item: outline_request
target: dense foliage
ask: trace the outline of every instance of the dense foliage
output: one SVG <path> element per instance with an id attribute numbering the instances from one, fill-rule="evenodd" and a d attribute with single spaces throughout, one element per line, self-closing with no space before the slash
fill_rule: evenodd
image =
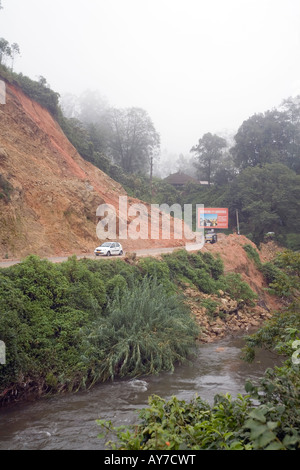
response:
<path id="1" fill-rule="evenodd" d="M 103 432 L 98 436 L 102 438 L 111 436 L 106 445 L 114 449 L 129 450 L 250 450 L 300 450 L 300 342 L 299 338 L 300 328 L 300 310 L 293 305 L 288 315 L 284 312 L 274 318 L 253 337 L 249 337 L 248 341 L 252 348 L 256 346 L 266 346 L 287 358 L 282 366 L 267 370 L 257 384 L 247 381 L 245 385 L 245 395 L 240 394 L 234 399 L 229 395 L 216 395 L 212 406 L 198 397 L 189 402 L 181 401 L 174 397 L 168 400 L 155 396 L 149 397 L 149 407 L 140 410 L 138 423 L 129 428 L 125 426 L 115 427 L 111 421 L 96 420 Z"/>
<path id="2" fill-rule="evenodd" d="M 13 394 L 38 389 L 40 394 L 53 393 L 85 387 L 95 382 L 122 376 L 133 376 L 173 369 L 174 365 L 185 360 L 191 353 L 200 332 L 179 294 L 180 288 L 188 284 L 205 293 L 213 293 L 221 289 L 237 300 L 251 304 L 256 295 L 237 274 L 224 275 L 222 260 L 207 253 L 188 253 L 184 249 L 171 254 L 164 255 L 162 260 L 143 258 L 133 263 L 117 259 L 101 262 L 73 257 L 60 264 L 54 264 L 31 255 L 19 264 L 0 271 L 0 339 L 5 343 L 7 352 L 6 365 L 1 366 L 0 386 L 3 399 Z"/>
<path id="3" fill-rule="evenodd" d="M 119 376 L 137 376 L 142 374 L 155 373 L 162 370 L 173 370 L 174 364 L 182 362 L 190 355 L 199 331 L 194 321 L 176 294 L 169 295 L 157 282 L 145 277 L 140 283 L 136 283 L 131 290 L 116 287 L 114 299 L 109 303 L 105 317 L 98 316 L 95 322 L 82 330 L 85 340 L 85 358 L 94 370 L 95 380 L 105 380 Z"/>
<path id="4" fill-rule="evenodd" d="M 261 264 L 257 252 L 250 243 L 244 247 L 249 256 L 265 274 L 269 284 L 277 295 L 283 296 L 288 302 L 286 308 L 274 314 L 270 320 L 253 335 L 246 337 L 246 345 L 244 349 L 245 360 L 253 361 L 258 347 L 270 350 L 282 357 L 282 365 L 267 370 L 258 383 L 245 382 L 245 395 L 240 394 L 234 399 L 229 395 L 216 395 L 212 406 L 198 397 L 188 402 L 173 397 L 167 400 L 155 395 L 149 398 L 149 407 L 140 410 L 138 423 L 130 427 L 123 426 L 115 427 L 111 421 L 96 420 L 103 432 L 98 437 L 111 437 L 107 444 L 111 449 L 134 450 L 253 450 L 300 450 L 300 309 L 299 296 L 300 254 L 288 250 L 278 254 L 273 263 Z M 283 291 L 278 279 L 280 275 L 285 275 L 289 283 L 287 291 Z"/>
<path id="5" fill-rule="evenodd" d="M 245 350 L 245 357 L 249 360 L 253 360 L 255 353 L 255 348 L 260 347 L 271 350 L 276 349 L 277 352 L 285 351 L 289 345 L 288 356 L 292 354 L 291 344 L 295 340 L 295 336 L 300 330 L 300 253 L 287 250 L 278 254 L 272 263 L 266 263 L 261 266 L 263 272 L 268 283 L 270 292 L 282 298 L 286 302 L 286 307 L 274 313 L 272 317 L 265 326 L 249 337 L 247 339 Z"/>
<path id="6" fill-rule="evenodd" d="M 133 376 L 173 369 L 175 364 L 184 361 L 192 352 L 199 330 L 179 294 L 179 288 L 187 283 L 204 292 L 209 293 L 221 289 L 236 299 L 251 303 L 255 295 L 237 274 L 224 275 L 222 260 L 207 253 L 188 253 L 184 249 L 165 256 L 163 260 L 144 258 L 133 263 L 118 259 L 100 261 L 72 257 L 60 264 L 54 264 L 32 255 L 20 263 L 0 271 L 0 339 L 6 344 L 6 364 L 0 366 L 0 386 L 2 401 L 33 391 L 40 394 L 61 392 L 65 390 L 73 391 L 96 382 L 123 376 Z"/>

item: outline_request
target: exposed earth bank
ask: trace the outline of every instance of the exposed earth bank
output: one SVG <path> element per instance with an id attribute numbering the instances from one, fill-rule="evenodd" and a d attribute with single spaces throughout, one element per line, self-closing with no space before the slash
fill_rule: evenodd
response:
<path id="1" fill-rule="evenodd" d="M 20 89 L 10 84 L 6 84 L 6 104 L 0 107 L 0 259 L 20 258 L 33 253 L 43 257 L 56 256 L 72 253 L 91 253 L 100 243 L 96 230 L 99 219 L 96 208 L 104 204 L 110 205 L 115 211 L 117 231 L 121 222 L 128 225 L 131 221 L 130 215 L 120 210 L 119 198 L 127 195 L 122 186 L 96 167 L 82 158 L 67 138 L 56 121 L 47 110 L 24 94 Z M 177 246 L 184 245 L 184 240 L 176 239 L 175 232 L 171 229 L 171 239 L 159 239 L 159 236 L 146 239 L 130 240 L 124 241 L 124 249 L 132 249 Z M 149 205 L 133 198 L 128 197 L 128 206 L 135 204 L 143 204 L 145 211 L 150 213 Z"/>
<path id="2" fill-rule="evenodd" d="M 258 328 L 264 321 L 271 317 L 274 311 L 278 310 L 283 306 L 281 300 L 267 292 L 267 284 L 262 273 L 257 267 L 255 263 L 247 254 L 243 246 L 250 245 L 258 252 L 261 262 L 264 263 L 273 259 L 276 254 L 282 249 L 272 241 L 262 245 L 259 250 L 249 239 L 242 235 L 232 234 L 228 236 L 222 235 L 218 237 L 218 243 L 211 245 L 207 245 L 201 250 L 220 255 L 224 263 L 224 269 L 225 273 L 233 272 L 240 274 L 242 278 L 258 296 L 254 306 L 249 306 L 244 303 L 242 299 L 238 301 L 231 299 L 225 292 L 221 291 L 213 295 L 204 294 L 187 286 L 184 292 L 191 310 L 201 327 L 202 331 L 199 341 L 206 342 L 211 342 L 220 339 L 229 334 L 236 334 L 244 331 L 246 333 Z M 201 305 L 204 299 L 209 299 L 213 301 L 217 304 L 214 312 L 208 313 L 207 309 Z"/>

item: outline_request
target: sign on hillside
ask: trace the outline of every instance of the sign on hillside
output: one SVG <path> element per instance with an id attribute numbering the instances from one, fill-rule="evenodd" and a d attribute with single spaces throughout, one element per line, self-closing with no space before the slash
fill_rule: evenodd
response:
<path id="1" fill-rule="evenodd" d="M 199 208 L 198 213 L 197 224 L 198 228 L 206 228 L 227 229 L 228 227 L 228 208 Z"/>

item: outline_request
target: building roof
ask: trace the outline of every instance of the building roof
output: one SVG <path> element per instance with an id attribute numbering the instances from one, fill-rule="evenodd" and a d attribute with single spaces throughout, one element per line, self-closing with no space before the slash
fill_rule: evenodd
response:
<path id="1" fill-rule="evenodd" d="M 197 183 L 199 184 L 199 181 L 192 177 L 183 173 L 184 172 L 179 171 L 176 173 L 171 174 L 163 180 L 172 185 L 184 185 L 190 182 Z"/>

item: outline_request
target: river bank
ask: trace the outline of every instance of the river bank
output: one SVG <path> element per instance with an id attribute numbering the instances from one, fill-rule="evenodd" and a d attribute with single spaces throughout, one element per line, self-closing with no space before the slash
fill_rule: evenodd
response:
<path id="1" fill-rule="evenodd" d="M 176 367 L 174 372 L 162 372 L 155 375 L 143 376 L 136 379 L 119 379 L 96 385 L 92 389 L 71 394 L 45 398 L 32 402 L 20 403 L 10 408 L 0 409 L 0 420 L 6 424 L 0 427 L 0 450 L 105 450 L 105 440 L 97 437 L 100 431 L 96 423 L 96 419 L 112 420 L 116 426 L 121 425 L 129 426 L 137 421 L 137 412 L 148 405 L 148 396 L 155 394 L 167 399 L 175 395 L 179 399 L 189 401 L 198 396 L 211 403 L 217 393 L 229 393 L 234 397 L 245 392 L 244 386 L 247 379 L 258 381 L 263 375 L 266 369 L 274 366 L 274 355 L 267 351 L 259 351 L 255 361 L 250 364 L 241 359 L 241 351 L 244 345 L 243 336 L 236 334 L 211 343 L 200 344 L 192 361 Z"/>
<path id="2" fill-rule="evenodd" d="M 241 345 L 243 336 L 254 333 L 267 319 L 271 318 L 272 314 L 261 307 L 257 306 L 250 309 L 246 305 L 238 307 L 236 302 L 224 294 L 223 301 L 216 310 L 214 315 L 208 316 L 206 309 L 197 305 L 199 298 L 205 299 L 214 297 L 197 292 L 197 297 L 194 291 L 189 288 L 186 293 L 192 294 L 188 301 L 191 311 L 200 327 L 201 331 L 196 342 L 198 351 L 201 346 L 211 344 L 212 351 L 221 352 L 228 347 L 223 344 L 237 344 Z M 2 400 L 0 409 L 20 408 L 34 402 L 52 399 L 61 397 L 64 400 L 73 400 L 74 395 L 85 393 L 91 393 L 90 389 L 86 390 L 80 390 L 76 392 L 69 392 L 65 389 L 62 391 L 54 393 L 48 392 L 44 381 L 32 380 L 16 388 L 13 383 L 11 387 L 15 389 L 13 397 L 9 387 L 2 395 Z M 132 377 L 121 379 L 116 379 L 117 383 L 124 381 L 133 381 Z M 184 370 L 184 365 L 176 365 L 177 373 Z M 92 388 L 102 386 L 100 384 L 95 383 Z M 10 398 L 6 402 L 5 398 L 6 392 Z M 168 375 L 168 372 L 162 372 L 158 375 Z M 155 381 L 156 374 L 153 374 L 153 380 Z M 219 301 L 221 297 L 215 296 Z M 251 366 L 252 374 L 255 373 Z M 257 374 L 260 375 L 260 367 Z M 187 363 L 190 359 L 191 358 L 187 358 Z"/>
<path id="3" fill-rule="evenodd" d="M 42 397 L 73 392 L 116 377 L 129 377 L 172 369 L 187 356 L 196 339 L 201 343 L 208 343 L 258 327 L 273 314 L 275 301 L 270 302 L 264 289 L 266 284 L 261 273 L 247 255 L 244 249 L 245 240 L 230 236 L 220 240 L 220 251 L 226 254 L 225 268 L 221 257 L 207 249 L 194 253 L 181 250 L 156 257 L 129 257 L 101 262 L 89 259 L 77 259 L 73 257 L 62 263 L 54 263 L 31 256 L 15 266 L 1 270 L 1 282 L 5 288 L 0 298 L 5 316 L 1 317 L 2 338 L 7 348 L 7 364 L 2 370 L 1 404 L 5 405 Z M 238 252 L 238 262 L 231 261 Z M 241 272 L 246 272 L 247 279 L 242 279 Z M 189 308 L 189 312 L 182 304 L 182 298 Z M 200 327 L 199 335 L 193 318 Z M 14 335 L 15 330 L 20 331 L 20 335 Z M 146 291 L 150 297 L 145 301 Z M 116 305 L 116 310 L 111 310 L 112 305 Z M 253 283 L 250 289 L 248 279 Z"/>
<path id="4" fill-rule="evenodd" d="M 209 295 L 187 286 L 184 292 L 187 303 L 190 309 L 201 329 L 199 340 L 202 343 L 206 343 L 215 342 L 230 335 L 234 335 L 243 333 L 247 333 L 251 330 L 259 328 L 265 321 L 272 317 L 272 313 L 266 305 L 261 306 L 257 304 L 251 307 L 243 302 L 239 302 L 231 298 L 225 293 L 221 291 L 214 295 Z"/>

